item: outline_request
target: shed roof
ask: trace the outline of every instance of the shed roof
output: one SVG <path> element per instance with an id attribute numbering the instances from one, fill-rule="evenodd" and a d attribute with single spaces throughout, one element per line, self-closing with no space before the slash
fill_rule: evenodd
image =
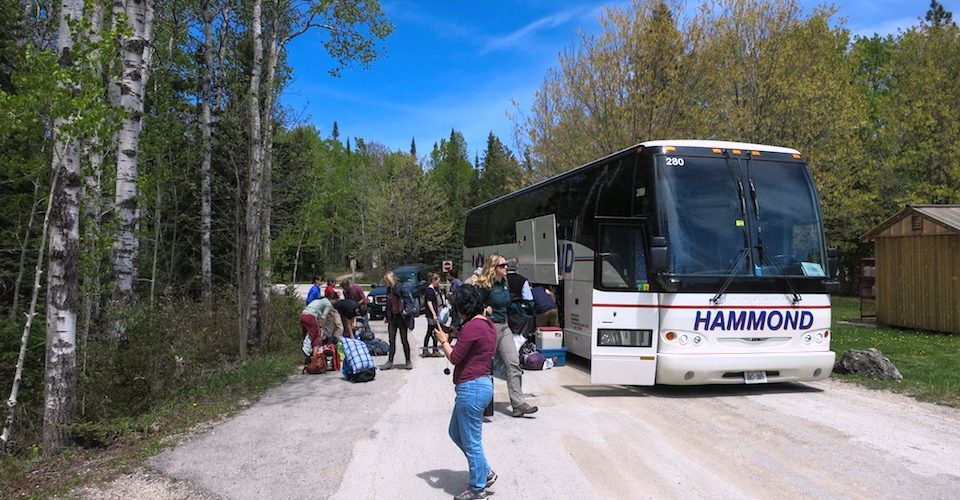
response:
<path id="1" fill-rule="evenodd" d="M 862 237 L 863 241 L 868 242 L 873 240 L 887 229 L 906 217 L 911 215 L 918 214 L 944 227 L 948 232 L 960 234 L 960 205 L 907 205 L 906 207 L 866 233 Z"/>

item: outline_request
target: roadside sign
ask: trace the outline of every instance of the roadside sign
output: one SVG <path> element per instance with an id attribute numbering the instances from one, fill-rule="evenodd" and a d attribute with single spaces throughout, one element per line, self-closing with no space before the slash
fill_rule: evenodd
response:
<path id="1" fill-rule="evenodd" d="M 452 261 L 446 260 L 442 262 L 442 269 L 444 272 L 448 272 L 453 270 L 453 265 Z"/>

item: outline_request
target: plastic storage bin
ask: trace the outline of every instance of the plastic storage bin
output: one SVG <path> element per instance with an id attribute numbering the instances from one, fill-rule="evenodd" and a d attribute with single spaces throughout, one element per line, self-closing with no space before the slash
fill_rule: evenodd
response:
<path id="1" fill-rule="evenodd" d="M 558 349 L 563 347 L 563 331 L 561 328 L 551 327 L 539 327 L 535 333 L 535 343 L 537 347 L 541 352 L 545 349 Z"/>
<path id="2" fill-rule="evenodd" d="M 561 347 L 554 349 L 541 349 L 540 351 L 545 358 L 553 358 L 556 360 L 554 362 L 555 366 L 564 366 L 566 357 L 566 348 Z"/>

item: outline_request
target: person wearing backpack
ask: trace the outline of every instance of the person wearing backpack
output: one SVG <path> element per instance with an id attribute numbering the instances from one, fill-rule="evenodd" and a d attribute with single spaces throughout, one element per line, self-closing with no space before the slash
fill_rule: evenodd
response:
<path id="1" fill-rule="evenodd" d="M 414 303 L 411 294 L 398 282 L 395 274 L 391 271 L 385 274 L 383 279 L 387 289 L 387 304 L 385 318 L 388 328 L 389 348 L 388 361 L 379 368 L 386 371 L 395 367 L 393 362 L 396 351 L 397 334 L 399 334 L 406 362 L 401 368 L 412 369 L 412 362 L 408 337 L 408 332 L 414 329 Z"/>
<path id="2" fill-rule="evenodd" d="M 492 360 L 497 347 L 497 331 L 492 321 L 484 315 L 484 303 L 480 291 L 472 285 L 462 285 L 454 294 L 452 301 L 454 307 L 465 321 L 462 326 L 455 346 L 451 346 L 448 335 L 439 325 L 435 325 L 433 333 L 439 343 L 445 357 L 454 365 L 453 380 L 456 396 L 448 430 L 451 439 L 465 455 L 469 468 L 469 488 L 453 498 L 457 500 L 483 499 L 488 496 L 487 489 L 497 480 L 497 475 L 489 466 L 482 446 L 483 414 L 485 408 L 493 399 L 493 385 L 491 369 Z"/>
<path id="3" fill-rule="evenodd" d="M 439 275 L 431 271 L 428 275 L 429 284 L 425 292 L 425 296 L 427 309 L 427 330 L 423 341 L 423 345 L 421 357 L 440 357 L 444 356 L 439 352 L 437 341 L 432 332 L 434 328 L 439 322 Z M 433 351 L 429 350 L 428 345 L 431 340 L 433 341 Z"/>

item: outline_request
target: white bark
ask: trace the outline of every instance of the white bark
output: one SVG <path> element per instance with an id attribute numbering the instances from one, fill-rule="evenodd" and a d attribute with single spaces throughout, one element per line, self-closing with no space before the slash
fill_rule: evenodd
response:
<path id="1" fill-rule="evenodd" d="M 202 78 L 201 103 L 202 156 L 201 163 L 201 271 L 202 297 L 205 303 L 209 304 L 212 298 L 211 230 L 212 219 L 211 182 L 212 142 L 211 107 L 213 72 L 213 52 L 212 25 L 214 14 L 209 1 L 204 4 L 203 17 L 204 49 L 204 73 Z"/>
<path id="2" fill-rule="evenodd" d="M 19 388 L 22 378 L 22 374 L 26 355 L 28 340 L 36 310 L 37 301 L 41 284 L 41 278 L 44 261 L 43 257 L 46 243 L 53 197 L 57 183 L 57 176 L 55 172 L 47 202 L 43 224 L 40 243 L 35 271 L 33 288 L 31 300 L 22 335 L 20 349 L 10 396 L 6 402 L 7 412 L 2 433 L 0 437 L 0 451 L 4 451 L 10 440 Z"/>
<path id="3" fill-rule="evenodd" d="M 263 60 L 261 0 L 254 0 L 252 21 L 253 55 L 249 93 L 250 137 L 250 158 L 245 225 L 246 229 L 246 250 L 242 289 L 244 294 L 243 307 L 244 318 L 240 341 L 240 352 L 242 356 L 246 355 L 247 344 L 256 345 L 260 339 L 260 281 L 261 219 L 262 175 L 263 171 L 262 152 L 261 109 L 260 105 L 261 71 Z"/>
<path id="4" fill-rule="evenodd" d="M 46 352 L 43 433 L 43 453 L 48 456 L 58 453 L 68 444 L 69 436 L 63 425 L 73 422 L 75 415 L 76 383 L 76 338 L 78 279 L 80 163 L 80 151 L 76 142 L 67 137 L 63 131 L 72 121 L 73 117 L 59 117 L 54 120 L 53 178 L 56 182 L 52 187 L 52 225 L 49 232 L 49 270 L 47 296 Z M 64 68 L 73 66 L 72 56 L 73 40 L 68 21 L 82 15 L 83 0 L 63 0 L 61 6 L 58 45 L 58 58 L 60 66 Z"/>
<path id="5" fill-rule="evenodd" d="M 136 279 L 138 250 L 139 244 L 136 231 L 139 214 L 137 204 L 137 158 L 149 69 L 153 51 L 151 46 L 154 13 L 153 0 L 126 0 L 125 8 L 126 20 L 131 33 L 121 41 L 122 74 L 120 84 L 120 106 L 125 113 L 118 138 L 115 200 L 118 223 L 118 234 L 114 246 L 113 265 L 116 282 L 115 299 L 121 302 L 132 301 L 134 283 Z"/>
<path id="6" fill-rule="evenodd" d="M 274 92 L 276 66 L 278 62 L 279 42 L 279 21 L 275 20 L 270 34 L 269 49 L 267 59 L 265 89 L 266 87 L 263 115 L 263 209 L 262 225 L 263 229 L 263 246 L 262 250 L 263 274 L 265 282 L 270 283 L 272 276 L 271 245 L 272 189 L 272 160 L 274 103 L 275 99 Z M 275 15 L 279 15 L 278 7 L 274 6 Z"/>

